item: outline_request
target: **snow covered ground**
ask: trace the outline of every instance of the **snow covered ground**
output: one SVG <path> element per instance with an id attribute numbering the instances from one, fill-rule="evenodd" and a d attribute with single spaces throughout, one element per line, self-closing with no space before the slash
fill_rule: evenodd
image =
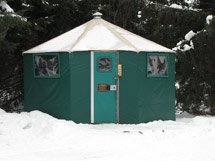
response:
<path id="1" fill-rule="evenodd" d="M 34 111 L 29 113 L 24 112 L 20 114 L 12 113 L 7 113 L 0 109 L 0 161 L 78 161 L 82 160 L 91 161 L 161 161 L 215 161 L 214 148 L 215 150 L 215 117 L 194 117 L 187 114 L 178 116 L 177 121 L 156 121 L 148 123 L 135 125 L 127 125 L 105 124 L 96 125 L 82 124 L 76 124 L 71 121 L 59 120 L 38 111 Z"/>

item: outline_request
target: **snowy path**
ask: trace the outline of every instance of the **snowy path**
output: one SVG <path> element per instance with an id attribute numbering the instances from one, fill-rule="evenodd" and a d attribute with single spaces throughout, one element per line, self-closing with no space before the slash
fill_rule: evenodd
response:
<path id="1" fill-rule="evenodd" d="M 96 125 L 76 124 L 70 121 L 59 120 L 40 112 L 36 111 L 30 113 L 10 114 L 0 110 L 0 161 L 79 161 L 83 160 L 90 161 L 112 161 L 116 160 L 121 161 L 198 161 L 215 161 L 214 148 L 215 150 L 215 117 L 208 117 L 178 118 L 176 122 L 172 121 L 157 121 L 145 124 L 131 125 L 122 125 L 108 124 Z"/>

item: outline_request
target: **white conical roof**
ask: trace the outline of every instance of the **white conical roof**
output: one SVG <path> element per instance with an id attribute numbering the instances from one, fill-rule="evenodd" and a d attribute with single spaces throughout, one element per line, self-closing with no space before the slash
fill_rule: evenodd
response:
<path id="1" fill-rule="evenodd" d="M 175 52 L 167 48 L 156 43 L 139 36 L 119 27 L 108 22 L 99 17 L 100 15 L 96 15 L 96 18 L 93 19 L 65 33 L 46 42 L 33 48 L 26 51 L 23 53 L 35 53 L 58 52 L 63 52 L 86 51 L 133 51 L 138 52 L 142 51 L 147 52 L 164 52 L 173 53 Z"/>

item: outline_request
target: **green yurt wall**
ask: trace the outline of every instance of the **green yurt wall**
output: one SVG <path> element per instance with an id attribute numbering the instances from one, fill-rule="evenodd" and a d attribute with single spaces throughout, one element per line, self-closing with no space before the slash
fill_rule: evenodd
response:
<path id="1" fill-rule="evenodd" d="M 123 67 L 123 74 L 120 78 L 119 116 L 120 123 L 139 123 L 157 120 L 175 120 L 175 90 L 174 86 L 175 80 L 175 54 L 169 53 L 148 53 L 140 52 L 140 53 L 125 51 L 119 51 L 119 62 Z M 90 78 L 90 51 L 81 51 L 83 52 L 62 53 L 58 53 L 60 62 L 60 78 L 36 78 L 34 75 L 34 67 L 33 56 L 38 54 L 25 54 L 24 57 L 24 85 L 25 109 L 26 111 L 39 110 L 58 118 L 72 120 L 78 123 L 90 123 Z M 147 77 L 147 58 L 148 54 L 163 54 L 168 55 L 168 77 Z M 46 53 L 38 53 L 42 55 Z"/>
<path id="2" fill-rule="evenodd" d="M 37 54 L 25 54 L 24 57 L 24 94 L 24 103 L 26 111 L 39 110 L 47 113 L 53 116 L 58 118 L 72 120 L 76 122 L 90 123 L 90 52 L 75 52 L 73 53 L 59 53 L 60 67 L 60 78 L 36 78 L 34 74 L 34 68 L 33 55 L 39 55 Z M 45 55 L 48 53 L 38 53 Z M 53 54 L 52 52 L 47 54 Z"/>
<path id="3" fill-rule="evenodd" d="M 175 120 L 175 60 L 175 54 L 167 53 L 169 58 L 168 73 L 168 77 L 147 77 L 147 53 L 142 52 L 138 54 L 134 52 L 120 52 L 119 60 L 123 67 L 123 75 L 120 79 L 120 123 L 138 123 L 151 121 L 156 120 Z M 162 54 L 167 54 L 165 53 L 159 53 Z"/>
<path id="4" fill-rule="evenodd" d="M 71 119 L 76 122 L 79 123 L 90 123 L 90 52 L 88 51 L 84 51 L 80 52 L 74 52 L 69 54 L 70 58 L 70 81 L 70 90 L 71 106 L 67 108 L 71 108 Z"/>
<path id="5" fill-rule="evenodd" d="M 69 61 L 69 55 L 66 53 L 61 53 L 59 54 L 60 66 L 60 78 L 37 78 L 35 77 L 34 68 L 33 56 L 38 54 L 25 54 L 24 57 L 24 103 L 25 109 L 26 111 L 39 110 L 50 114 L 58 118 L 71 119 L 71 113 L 70 104 L 70 84 Z M 43 53 L 38 53 L 41 54 Z"/>

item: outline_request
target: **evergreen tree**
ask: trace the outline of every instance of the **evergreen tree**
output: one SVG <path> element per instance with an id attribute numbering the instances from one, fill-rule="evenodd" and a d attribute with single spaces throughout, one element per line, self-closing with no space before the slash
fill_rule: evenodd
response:
<path id="1" fill-rule="evenodd" d="M 177 64 L 177 78 L 180 84 L 180 88 L 177 91 L 177 100 L 179 105 L 181 105 L 182 109 L 191 113 L 198 114 L 210 114 L 215 115 L 215 83 L 214 79 L 215 77 L 215 53 L 214 55 L 215 47 L 215 20 L 214 17 L 210 24 L 206 24 L 205 28 L 192 39 L 193 44 L 195 48 L 188 51 L 178 51 L 177 56 L 178 61 Z"/>
<path id="2" fill-rule="evenodd" d="M 8 13 L 0 8 L 0 100 L 0 106 L 8 111 L 14 111 L 16 107 L 23 102 L 23 61 L 22 52 L 30 48 L 61 34 L 91 19 L 94 12 L 99 11 L 103 14 L 103 18 L 130 31 L 168 47 L 173 48 L 180 40 L 184 39 L 184 35 L 191 30 L 195 32 L 202 31 L 191 40 L 195 48 L 188 51 L 177 51 L 176 76 L 176 80 L 180 83 L 180 87 L 177 91 L 177 96 L 178 104 L 182 105 L 183 110 L 195 113 L 200 113 L 203 108 L 209 109 L 210 113 L 214 115 L 214 91 L 215 87 L 213 79 L 214 75 L 214 54 L 212 54 L 214 50 L 214 18 L 213 22 L 205 26 L 205 19 L 209 12 L 214 14 L 214 0 L 198 0 L 191 4 L 185 3 L 185 0 L 140 0 L 56 0 L 8 0 L 7 2 L 13 9 L 15 13 Z M 187 7 L 200 7 L 203 11 L 192 11 L 188 9 L 184 10 L 175 9 L 168 7 L 174 3 Z M 181 45 L 188 42 L 184 41 Z"/>
<path id="3" fill-rule="evenodd" d="M 142 15 L 137 24 L 136 32 L 140 35 L 156 42 L 167 47 L 172 48 L 174 47 L 176 43 L 183 39 L 185 34 L 191 30 L 197 31 L 201 30 L 204 26 L 204 25 L 206 14 L 204 13 L 193 11 L 187 10 L 183 10 L 166 7 L 162 5 L 162 6 L 155 4 L 143 4 L 140 9 L 142 13 Z"/>
<path id="4" fill-rule="evenodd" d="M 214 14 L 215 14 L 215 0 L 200 0 L 200 5 L 198 6 L 202 9 L 204 10 L 202 11 L 208 11 Z"/>
<path id="5" fill-rule="evenodd" d="M 28 48 L 28 44 L 31 42 L 29 28 L 29 24 L 19 15 L 13 12 L 9 13 L 6 11 L 1 11 L 0 22 L 0 76 L 1 74 L 0 81 L 0 106 L 7 111 L 20 111 L 23 106 L 23 63 L 22 52 L 24 48 Z"/>

